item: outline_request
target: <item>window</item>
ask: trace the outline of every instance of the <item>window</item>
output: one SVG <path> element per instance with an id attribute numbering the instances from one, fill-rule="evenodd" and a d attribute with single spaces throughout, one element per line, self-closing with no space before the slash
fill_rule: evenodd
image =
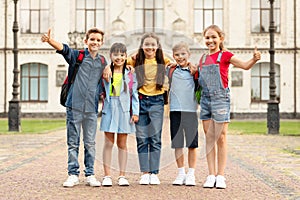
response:
<path id="1" fill-rule="evenodd" d="M 20 98 L 21 96 L 21 101 L 47 101 L 48 99 L 48 66 L 40 63 L 28 63 L 26 64 L 21 65 L 21 93 Z"/>
<path id="2" fill-rule="evenodd" d="M 270 69 L 270 63 L 266 62 L 267 63 L 259 63 L 254 65 L 251 70 L 251 100 L 252 102 L 263 101 L 267 101 L 270 99 L 269 94 L 269 85 L 270 77 L 269 73 Z M 275 75 L 276 93 L 276 97 L 279 102 L 280 99 L 280 66 L 277 64 L 275 64 Z"/>
<path id="3" fill-rule="evenodd" d="M 98 27 L 103 30 L 105 29 L 105 0 L 76 0 L 76 31 L 80 33 L 84 33 L 89 29 L 92 27 Z"/>
<path id="4" fill-rule="evenodd" d="M 270 2 L 266 0 L 251 0 L 251 32 L 256 33 L 260 33 L 269 32 L 270 18 Z M 280 0 L 276 0 L 273 4 L 273 18 L 276 27 L 275 32 L 280 32 Z"/>
<path id="5" fill-rule="evenodd" d="M 135 0 L 135 20 L 136 28 L 137 28 L 136 32 L 162 32 L 163 26 L 164 26 L 163 22 L 164 20 L 163 11 L 163 7 L 164 1 L 160 0 Z"/>
<path id="6" fill-rule="evenodd" d="M 20 2 L 20 21 L 21 33 L 42 33 L 47 32 L 49 25 L 49 1 L 47 0 L 23 0 L 18 2 Z"/>
<path id="7" fill-rule="evenodd" d="M 212 24 L 218 25 L 222 30 L 223 26 L 223 0 L 194 0 L 194 32 L 197 33 L 202 33 L 204 29 L 208 26 Z"/>

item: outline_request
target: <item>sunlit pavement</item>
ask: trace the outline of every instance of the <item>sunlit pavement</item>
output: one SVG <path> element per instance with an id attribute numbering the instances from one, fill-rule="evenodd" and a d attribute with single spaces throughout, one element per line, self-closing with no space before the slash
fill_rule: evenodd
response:
<path id="1" fill-rule="evenodd" d="M 61 186 L 67 177 L 67 155 L 66 134 L 65 129 L 45 134 L 36 135 L 0 135 L 0 199 L 119 199 L 221 199 L 300 199 L 300 155 L 293 153 L 293 149 L 300 145 L 300 137 L 265 135 L 228 135 L 228 159 L 225 174 L 227 186 L 226 190 L 214 189 L 205 189 L 201 187 L 207 177 L 207 168 L 205 156 L 205 144 L 201 124 L 199 126 L 199 146 L 196 173 L 196 186 L 192 187 L 182 186 L 173 186 L 172 183 L 176 176 L 177 171 L 173 151 L 170 147 L 169 124 L 168 116 L 165 117 L 162 145 L 161 166 L 159 177 L 161 181 L 161 185 L 138 185 L 140 175 L 134 133 L 128 137 L 128 162 L 126 175 L 130 183 L 130 187 L 119 187 L 117 183 L 118 173 L 117 150 L 114 146 L 112 164 L 113 170 L 112 174 L 113 182 L 113 187 L 102 187 L 94 188 L 86 186 L 84 180 L 83 149 L 81 144 L 79 157 L 81 166 L 80 184 L 72 188 L 65 188 Z M 103 132 L 97 131 L 95 173 L 96 177 L 101 180 L 103 176 L 102 158 Z"/>

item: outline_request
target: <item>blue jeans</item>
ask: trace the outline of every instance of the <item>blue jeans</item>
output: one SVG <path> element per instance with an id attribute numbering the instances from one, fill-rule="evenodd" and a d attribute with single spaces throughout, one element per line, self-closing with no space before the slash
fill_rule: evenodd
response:
<path id="1" fill-rule="evenodd" d="M 95 140 L 97 124 L 97 113 L 85 113 L 67 108 L 67 134 L 68 156 L 68 175 L 79 175 L 80 171 L 79 170 L 78 154 L 79 154 L 80 138 L 81 126 L 83 131 L 84 153 L 85 176 L 94 175 L 94 171 L 95 149 Z"/>
<path id="2" fill-rule="evenodd" d="M 164 113 L 164 102 L 163 95 L 150 96 L 140 95 L 140 107 L 139 120 L 136 126 L 136 136 L 138 155 L 140 167 L 140 172 L 148 172 L 158 174 L 159 170 L 160 163 L 161 147 L 161 137 L 163 121 Z"/>

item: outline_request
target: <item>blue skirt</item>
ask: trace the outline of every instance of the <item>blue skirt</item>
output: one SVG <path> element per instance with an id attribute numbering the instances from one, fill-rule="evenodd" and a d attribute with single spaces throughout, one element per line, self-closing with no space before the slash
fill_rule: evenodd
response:
<path id="1" fill-rule="evenodd" d="M 116 133 L 125 133 L 129 134 L 130 133 L 135 133 L 135 123 L 131 123 L 130 121 L 131 117 L 130 116 L 130 112 L 123 112 L 122 108 L 120 104 L 119 97 L 110 97 L 109 96 L 110 100 L 109 104 L 105 104 L 104 106 L 108 106 L 109 108 L 109 112 L 103 113 L 102 114 L 100 125 L 100 131 Z"/>

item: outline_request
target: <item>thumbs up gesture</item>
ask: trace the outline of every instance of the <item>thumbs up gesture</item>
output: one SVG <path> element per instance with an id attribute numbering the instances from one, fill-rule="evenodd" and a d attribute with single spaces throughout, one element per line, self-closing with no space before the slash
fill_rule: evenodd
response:
<path id="1" fill-rule="evenodd" d="M 255 46 L 253 54 L 253 58 L 255 61 L 255 62 L 261 59 L 261 53 L 258 51 L 256 46 Z"/>
<path id="2" fill-rule="evenodd" d="M 42 35 L 41 40 L 43 42 L 48 42 L 48 44 L 51 38 L 51 30 L 49 27 L 48 32 L 49 33 Z"/>

